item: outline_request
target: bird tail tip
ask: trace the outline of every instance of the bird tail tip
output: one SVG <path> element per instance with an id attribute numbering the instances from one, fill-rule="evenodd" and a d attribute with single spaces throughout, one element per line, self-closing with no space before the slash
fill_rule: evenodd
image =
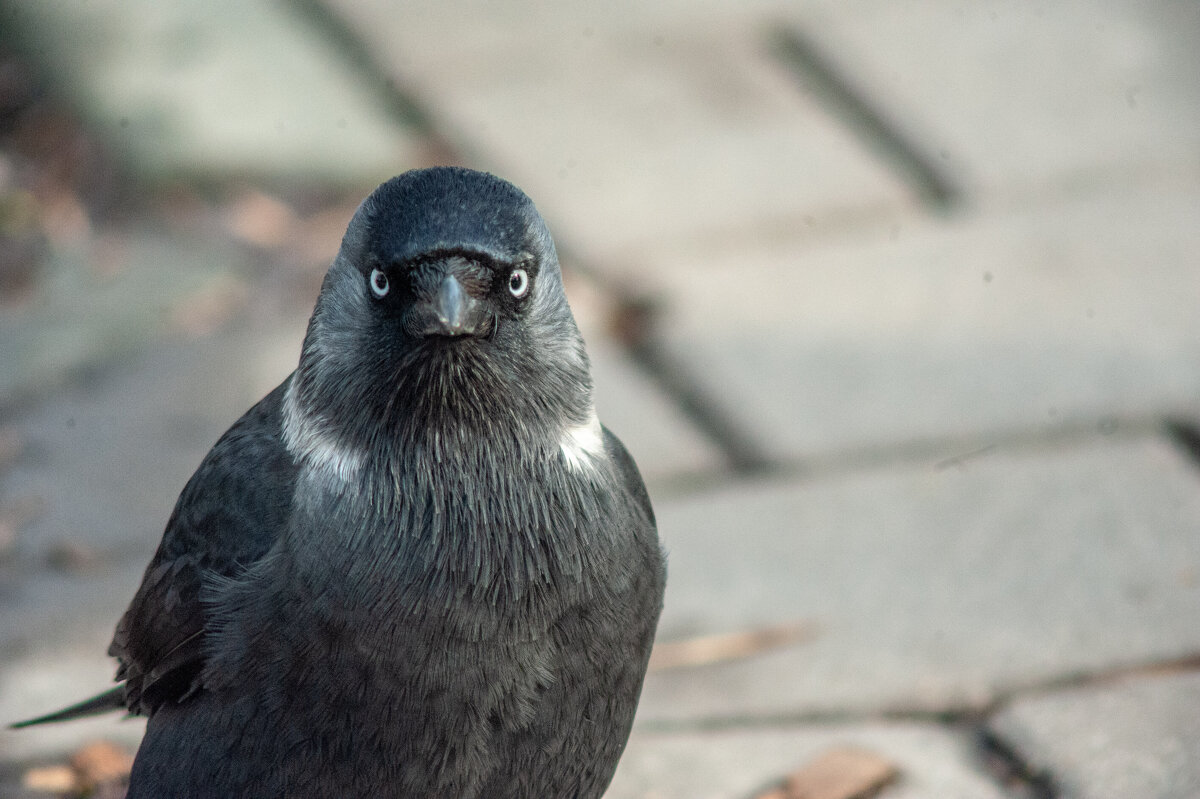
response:
<path id="1" fill-rule="evenodd" d="M 96 715 L 114 710 L 126 708 L 124 686 L 120 685 L 86 700 L 59 710 L 37 717 L 16 722 L 10 724 L 8 728 L 16 730 L 38 725 L 72 720 Z"/>

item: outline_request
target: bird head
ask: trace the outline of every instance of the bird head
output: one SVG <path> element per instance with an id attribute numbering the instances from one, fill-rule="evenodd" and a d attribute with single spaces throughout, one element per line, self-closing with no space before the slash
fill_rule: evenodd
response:
<path id="1" fill-rule="evenodd" d="M 347 471 L 401 443 L 483 441 L 494 446 L 496 437 L 553 442 L 574 431 L 599 427 L 594 421 L 588 361 L 564 292 L 558 260 L 549 231 L 530 199 L 512 184 L 488 174 L 460 168 L 442 167 L 407 172 L 379 186 L 357 209 L 322 287 L 285 405 L 285 438 L 294 455 L 331 463 L 335 471 Z"/>

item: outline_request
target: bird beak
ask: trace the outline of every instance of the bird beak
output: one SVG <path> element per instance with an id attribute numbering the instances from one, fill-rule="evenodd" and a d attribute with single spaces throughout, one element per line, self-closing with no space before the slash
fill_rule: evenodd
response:
<path id="1" fill-rule="evenodd" d="M 434 304 L 434 309 L 437 315 L 437 319 L 447 333 L 454 335 L 464 331 L 467 323 L 468 303 L 472 301 L 466 295 L 459 281 L 452 275 L 447 275 L 440 284 Z"/>
<path id="2" fill-rule="evenodd" d="M 425 302 L 420 314 L 422 323 L 419 333 L 426 336 L 470 336 L 481 332 L 487 319 L 482 304 L 468 293 L 455 275 L 447 272 L 442 279 L 435 294 Z"/>

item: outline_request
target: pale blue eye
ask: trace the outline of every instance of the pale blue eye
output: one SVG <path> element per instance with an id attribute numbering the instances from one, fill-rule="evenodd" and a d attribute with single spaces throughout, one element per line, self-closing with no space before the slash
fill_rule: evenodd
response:
<path id="1" fill-rule="evenodd" d="M 519 298 L 525 295 L 529 288 L 529 276 L 525 269 L 516 269 L 510 275 L 508 285 L 510 293 L 515 297 Z"/>
<path id="2" fill-rule="evenodd" d="M 388 294 L 390 287 L 388 279 L 385 273 L 381 270 L 377 268 L 372 270 L 369 281 L 372 292 L 377 298 L 382 298 Z"/>

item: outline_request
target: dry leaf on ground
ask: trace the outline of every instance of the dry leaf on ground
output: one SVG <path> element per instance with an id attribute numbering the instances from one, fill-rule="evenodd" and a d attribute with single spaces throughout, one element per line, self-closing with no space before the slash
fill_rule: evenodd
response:
<path id="1" fill-rule="evenodd" d="M 731 633 L 702 636 L 683 640 L 662 642 L 655 645 L 650 660 L 650 670 L 659 670 L 706 665 L 744 658 L 770 650 L 798 643 L 812 638 L 817 633 L 817 625 L 809 620 Z"/>
<path id="2" fill-rule="evenodd" d="M 777 785 L 757 795 L 754 799 L 870 799 L 899 776 L 899 769 L 894 763 L 872 752 L 854 747 L 840 747 L 824 752 L 787 777 L 781 786 Z"/>
<path id="3" fill-rule="evenodd" d="M 24 775 L 23 783 L 26 788 L 34 791 L 66 797 L 87 797 L 91 799 L 118 799 L 125 794 L 133 757 L 127 750 L 107 741 L 95 741 L 74 752 L 69 765 L 59 764 L 29 769 Z"/>

